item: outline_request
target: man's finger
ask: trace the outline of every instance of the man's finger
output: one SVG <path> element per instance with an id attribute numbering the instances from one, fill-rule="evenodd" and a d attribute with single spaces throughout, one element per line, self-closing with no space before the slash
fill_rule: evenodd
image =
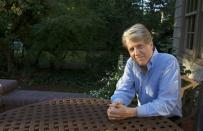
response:
<path id="1" fill-rule="evenodd" d="M 120 118 L 123 117 L 117 114 L 111 114 L 111 113 L 107 116 L 114 118 Z"/>
<path id="2" fill-rule="evenodd" d="M 108 106 L 111 107 L 120 108 L 123 104 L 118 102 L 117 103 L 113 103 Z"/>
<path id="3" fill-rule="evenodd" d="M 126 119 L 124 117 L 118 116 L 120 117 L 114 116 L 109 116 L 108 118 L 111 120 L 117 120 Z"/>
<path id="4" fill-rule="evenodd" d="M 120 114 L 119 111 L 119 109 L 114 107 L 110 107 L 107 111 L 108 114 Z"/>
<path id="5" fill-rule="evenodd" d="M 109 118 L 109 120 L 114 121 L 122 120 L 123 119 L 117 118 Z"/>

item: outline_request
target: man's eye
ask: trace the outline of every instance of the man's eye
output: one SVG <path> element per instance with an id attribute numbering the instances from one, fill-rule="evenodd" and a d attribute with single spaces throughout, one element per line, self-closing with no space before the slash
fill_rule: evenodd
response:
<path id="1" fill-rule="evenodd" d="M 130 48 L 129 51 L 132 52 L 133 52 L 134 48 Z"/>
<path id="2" fill-rule="evenodd" d="M 142 45 L 138 46 L 138 49 L 143 49 L 144 47 L 145 46 Z"/>
<path id="3" fill-rule="evenodd" d="M 143 47 L 145 46 L 141 45 L 136 48 L 139 50 L 145 48 Z"/>

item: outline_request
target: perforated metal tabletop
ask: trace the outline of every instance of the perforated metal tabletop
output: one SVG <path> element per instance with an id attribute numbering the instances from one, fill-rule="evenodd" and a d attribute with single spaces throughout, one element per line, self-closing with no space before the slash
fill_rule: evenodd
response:
<path id="1" fill-rule="evenodd" d="M 108 120 L 106 112 L 109 102 L 108 100 L 104 100 L 91 98 L 76 98 L 72 99 L 57 99 L 38 103 L 11 110 L 0 114 L 0 131 L 182 131 L 179 127 L 169 120 L 165 118 L 161 117 L 141 118 L 132 118 L 124 120 L 118 121 L 112 121 Z"/>

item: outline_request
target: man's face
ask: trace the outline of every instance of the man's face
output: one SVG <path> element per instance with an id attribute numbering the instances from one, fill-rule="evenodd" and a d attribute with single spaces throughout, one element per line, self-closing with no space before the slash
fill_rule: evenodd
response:
<path id="1" fill-rule="evenodd" d="M 150 43 L 145 44 L 144 41 L 140 41 L 136 42 L 129 40 L 127 40 L 126 43 L 127 48 L 130 55 L 133 59 L 134 60 L 141 66 L 146 66 L 151 57 L 153 53 L 153 46 L 152 42 Z"/>

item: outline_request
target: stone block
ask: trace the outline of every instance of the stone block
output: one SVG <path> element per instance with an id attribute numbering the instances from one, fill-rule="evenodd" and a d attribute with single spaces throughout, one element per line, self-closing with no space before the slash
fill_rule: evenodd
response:
<path id="1" fill-rule="evenodd" d="M 18 86 L 18 82 L 15 80 L 1 79 L 0 80 L 0 95 L 4 95 L 9 92 L 17 88 Z"/>

